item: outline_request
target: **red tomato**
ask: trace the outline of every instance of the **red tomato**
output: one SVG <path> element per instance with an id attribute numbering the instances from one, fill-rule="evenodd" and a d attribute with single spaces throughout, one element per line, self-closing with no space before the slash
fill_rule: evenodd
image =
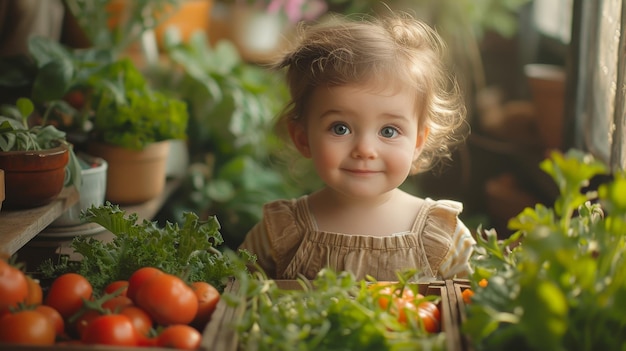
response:
<path id="1" fill-rule="evenodd" d="M 62 315 L 64 319 L 67 319 L 76 313 L 83 305 L 83 299 L 90 299 L 93 291 L 93 287 L 85 277 L 75 273 L 66 273 L 57 278 L 53 281 L 43 303 L 54 308 Z"/>
<path id="2" fill-rule="evenodd" d="M 153 322 L 149 314 L 142 309 L 136 306 L 132 305 L 131 306 L 127 306 L 121 309 L 118 313 L 128 317 L 136 330 L 140 337 L 147 338 L 153 326 Z"/>
<path id="3" fill-rule="evenodd" d="M 85 329 L 81 337 L 81 341 L 87 344 L 97 344 L 123 346 L 138 346 L 138 341 L 137 334 L 129 318 L 126 315 L 112 314 L 110 315 L 103 315 L 98 317 L 89 323 Z"/>
<path id="4" fill-rule="evenodd" d="M 59 312 L 55 309 L 49 306 L 45 305 L 38 305 L 37 305 L 34 310 L 46 316 L 52 323 L 54 327 L 57 336 L 63 335 L 65 328 L 65 323 L 62 317 Z"/>
<path id="5" fill-rule="evenodd" d="M 174 348 L 182 350 L 195 350 L 199 348 L 202 336 L 197 330 L 190 326 L 182 324 L 177 324 L 165 328 L 159 335 L 156 340 L 156 346 L 170 348 Z"/>
<path id="6" fill-rule="evenodd" d="M 78 317 L 74 322 L 70 331 L 74 337 L 75 336 L 81 338 L 88 326 L 91 322 L 102 315 L 99 311 L 95 310 L 87 310 Z"/>
<path id="7" fill-rule="evenodd" d="M 434 316 L 431 312 L 424 308 L 419 308 L 415 306 L 412 302 L 404 300 L 399 300 L 397 303 L 398 310 L 397 311 L 398 316 L 397 317 L 399 322 L 404 324 L 408 323 L 408 318 L 418 318 L 418 323 L 424 326 L 425 330 L 430 333 L 434 333 L 439 332 L 439 322 Z"/>
<path id="8" fill-rule="evenodd" d="M 79 90 L 73 90 L 75 91 L 68 92 L 63 98 L 68 104 L 78 110 L 79 110 L 84 106 L 85 102 L 85 97 L 83 92 Z"/>
<path id="9" fill-rule="evenodd" d="M 423 310 L 424 310 L 430 314 L 437 322 L 440 322 L 441 318 L 440 317 L 440 311 L 436 304 L 434 302 L 430 301 L 420 301 L 418 305 L 418 309 Z"/>
<path id="10" fill-rule="evenodd" d="M 182 324 L 190 324 L 198 312 L 198 299 L 193 289 L 189 286 L 181 279 L 176 276 L 169 274 L 157 274 L 140 286 L 135 298 L 135 303 L 149 314 L 156 323 L 161 325 Z"/>
<path id="11" fill-rule="evenodd" d="M 0 342 L 24 344 L 43 345 L 50 345 L 54 344 L 56 335 L 53 323 L 43 314 L 33 310 L 24 310 L 14 313 L 10 313 L 3 316 L 0 320 Z"/>
<path id="12" fill-rule="evenodd" d="M 102 303 L 102 307 L 105 311 L 107 310 L 113 313 L 117 313 L 125 307 L 129 306 L 134 305 L 133 301 L 129 297 L 120 295 L 121 296 L 115 296 L 109 299 Z"/>
<path id="13" fill-rule="evenodd" d="M 440 331 L 440 325 L 439 320 L 436 319 L 431 312 L 421 308 L 418 308 L 417 311 L 420 319 L 420 323 L 423 325 L 425 330 L 430 333 L 436 333 Z"/>
<path id="14" fill-rule="evenodd" d="M 157 275 L 164 274 L 160 269 L 153 267 L 144 267 L 135 271 L 131 276 L 128 281 L 128 285 L 126 295 L 130 298 L 136 303 L 136 295 L 139 288 L 142 285 L 151 278 Z"/>
<path id="15" fill-rule="evenodd" d="M 0 259 L 0 315 L 1 315 L 8 311 L 10 307 L 16 307 L 19 303 L 24 301 L 28 296 L 28 282 L 26 277 L 22 271 L 10 265 L 7 261 Z"/>
<path id="16" fill-rule="evenodd" d="M 119 280 L 111 283 L 106 286 L 104 290 L 104 293 L 109 294 L 117 293 L 122 296 L 126 296 L 127 290 L 129 283 L 128 281 L 124 280 Z"/>
<path id="17" fill-rule="evenodd" d="M 215 287 L 208 283 L 199 281 L 191 284 L 191 287 L 196 295 L 198 300 L 198 311 L 191 324 L 198 329 L 203 329 L 209 321 L 220 299 L 220 293 Z"/>

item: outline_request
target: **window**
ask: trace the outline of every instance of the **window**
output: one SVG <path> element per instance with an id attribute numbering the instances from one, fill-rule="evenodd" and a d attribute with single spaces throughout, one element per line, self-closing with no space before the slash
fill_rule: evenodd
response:
<path id="1" fill-rule="evenodd" d="M 623 137 L 626 132 L 625 115 L 626 92 L 625 88 L 626 50 L 625 25 L 626 13 L 622 0 L 600 0 L 596 1 L 576 0 L 575 11 L 579 18 L 579 28 L 573 28 L 573 41 L 577 40 L 578 46 L 575 62 L 577 77 L 575 84 L 575 98 L 573 146 L 587 150 L 614 168 L 626 169 L 626 144 Z"/>

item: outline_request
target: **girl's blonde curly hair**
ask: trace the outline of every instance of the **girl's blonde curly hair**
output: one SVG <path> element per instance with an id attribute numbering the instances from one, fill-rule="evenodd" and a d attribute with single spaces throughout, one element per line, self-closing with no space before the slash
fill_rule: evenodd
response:
<path id="1" fill-rule="evenodd" d="M 337 86 L 355 83 L 366 83 L 374 79 L 384 83 L 396 79 L 413 88 L 416 93 L 418 126 L 427 126 L 430 130 L 421 154 L 413 165 L 412 173 L 418 173 L 432 168 L 438 161 L 451 156 L 452 146 L 464 141 L 466 109 L 454 76 L 448 72 L 444 55 L 445 46 L 441 37 L 429 26 L 405 13 L 394 13 L 384 16 L 362 16 L 357 18 L 333 16 L 315 24 L 300 24 L 295 46 L 272 66 L 278 70 L 286 69 L 286 82 L 290 92 L 290 100 L 278 117 L 277 132 L 284 137 L 289 123 L 301 123 L 314 88 L 321 86 Z"/>

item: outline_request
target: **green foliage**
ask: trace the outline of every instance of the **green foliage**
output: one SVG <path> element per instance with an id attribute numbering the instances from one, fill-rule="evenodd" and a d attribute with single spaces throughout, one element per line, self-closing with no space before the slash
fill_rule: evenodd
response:
<path id="1" fill-rule="evenodd" d="M 185 139 L 188 120 L 187 106 L 182 100 L 176 99 L 152 89 L 143 75 L 128 58 L 116 60 L 112 50 L 95 47 L 90 49 L 72 50 L 49 38 L 34 37 L 29 40 L 30 66 L 23 67 L 10 60 L 0 62 L 7 69 L 20 69 L 21 73 L 14 76 L 13 80 L 0 81 L 7 88 L 15 87 L 25 84 L 30 86 L 31 98 L 37 105 L 45 110 L 43 114 L 44 125 L 50 116 L 61 116 L 61 120 L 69 118 L 74 122 L 71 126 L 82 132 L 90 132 L 92 138 L 119 146 L 134 149 L 141 149 L 150 143 L 171 139 Z M 83 106 L 72 106 L 63 99 L 71 92 L 79 92 L 84 100 Z"/>
<path id="2" fill-rule="evenodd" d="M 141 149 L 151 143 L 171 139 L 185 139 L 188 119 L 187 106 L 183 101 L 169 97 L 165 94 L 157 91 L 153 91 L 144 78 L 142 73 L 135 67 L 130 59 L 123 59 L 105 66 L 89 77 L 88 86 L 92 89 L 94 121 L 94 130 L 98 138 L 107 143 L 133 149 Z"/>
<path id="3" fill-rule="evenodd" d="M 268 279 L 258 272 L 251 276 L 237 277 L 238 290 L 222 294 L 223 299 L 230 307 L 246 309 L 236 315 L 233 325 L 237 332 L 240 348 L 247 350 L 300 350 L 373 350 L 445 350 L 445 333 L 428 334 L 416 323 L 402 325 L 392 313 L 380 307 L 373 290 L 365 280 L 357 281 L 352 274 L 325 269 L 321 271 L 315 279 L 310 281 L 303 278 L 297 280 L 302 289 L 291 290 L 280 288 L 274 280 Z"/>
<path id="4" fill-rule="evenodd" d="M 476 268 L 473 282 L 484 278 L 489 281 L 486 287 L 473 286 L 475 293 L 468 308 L 468 317 L 462 328 L 473 341 L 476 350 L 620 350 L 626 343 L 626 320 L 622 312 L 626 306 L 623 298 L 626 294 L 626 208 L 624 204 L 625 176 L 622 170 L 615 172 L 611 181 L 601 185 L 597 191 L 587 190 L 590 178 L 607 173 L 606 167 L 588 155 L 572 150 L 566 154 L 554 153 L 540 167 L 553 177 L 561 192 L 553 209 L 537 204 L 534 209 L 528 208 L 510 220 L 509 227 L 518 231 L 509 241 L 499 242 L 495 231 L 484 231 L 478 237 L 478 247 L 472 261 Z"/>
<path id="5" fill-rule="evenodd" d="M 166 33 L 166 55 L 172 62 L 150 74 L 153 85 L 167 90 L 185 100 L 189 107 L 188 145 L 192 164 L 182 187 L 166 205 L 167 218 L 181 218 L 181 213 L 188 211 L 217 215 L 221 222 L 225 239 L 230 247 L 236 247 L 248 231 L 261 217 L 262 205 L 271 200 L 298 195 L 304 191 L 291 183 L 284 162 L 278 158 L 285 148 L 273 131 L 275 117 L 288 99 L 286 89 L 280 72 L 271 72 L 263 67 L 242 61 L 233 44 L 227 41 L 220 41 L 212 48 L 203 33 L 197 33 L 186 43 L 179 41 L 170 31 Z"/>
<path id="6" fill-rule="evenodd" d="M 132 43 L 138 41 L 142 34 L 149 30 L 154 29 L 161 21 L 166 19 L 167 15 L 160 15 L 159 20 L 153 15 L 159 13 L 163 14 L 168 6 L 178 6 L 181 0 L 144 0 L 122 1 L 117 4 L 118 13 L 109 10 L 113 0 L 65 0 L 68 9 L 74 16 L 94 47 L 107 49 L 117 55 L 121 53 Z M 109 23 L 114 20 L 119 24 L 114 28 L 110 28 Z"/>
<path id="7" fill-rule="evenodd" d="M 228 277 L 247 272 L 246 264 L 254 259 L 246 252 L 240 251 L 235 255 L 226 255 L 219 249 L 224 240 L 219 232 L 220 226 L 215 216 L 201 222 L 195 213 L 186 213 L 183 225 L 168 223 L 163 227 L 159 227 L 156 222 L 144 221 L 137 224 L 137 215 L 133 213 L 128 215 L 116 205 L 107 202 L 104 206 L 92 207 L 81 213 L 81 217 L 87 222 L 99 224 L 114 235 L 113 241 L 107 242 L 84 236 L 75 237 L 71 244 L 72 249 L 82 257 L 79 262 L 62 262 L 58 265 L 48 260 L 40 269 L 43 273 L 53 277 L 68 271 L 78 272 L 87 278 L 98 291 L 115 280 L 127 280 L 133 272 L 142 267 L 149 266 L 156 267 L 168 273 L 176 275 L 189 282 L 204 281 L 222 289 Z"/>

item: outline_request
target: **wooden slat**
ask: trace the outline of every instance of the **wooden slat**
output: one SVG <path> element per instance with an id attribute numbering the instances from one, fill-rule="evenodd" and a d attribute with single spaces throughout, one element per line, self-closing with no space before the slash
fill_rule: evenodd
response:
<path id="1" fill-rule="evenodd" d="M 227 305 L 224 301 L 220 301 L 211 321 L 204 332 L 201 347 L 202 351 L 237 351 L 239 348 L 237 334 L 232 324 L 238 314 L 243 313 L 244 306 L 238 306 L 236 309 Z M 425 296 L 434 295 L 441 297 L 439 307 L 442 320 L 441 330 L 446 334 L 446 351 L 463 351 L 459 326 L 458 314 L 456 312 L 456 300 L 454 292 L 448 291 L 448 287 L 452 286 L 452 282 L 444 281 L 436 281 L 428 283 L 419 283 L 418 291 Z M 300 283 L 295 280 L 275 280 L 278 287 L 285 290 L 301 289 Z M 236 292 L 239 287 L 237 281 L 230 281 L 226 287 L 225 292 Z"/>
<path id="2" fill-rule="evenodd" d="M 74 186 L 64 188 L 57 198 L 49 204 L 31 209 L 19 210 L 4 210 L 0 211 L 0 251 L 12 255 L 55 220 L 60 216 L 69 208 L 79 201 L 79 196 L 78 192 Z"/>

